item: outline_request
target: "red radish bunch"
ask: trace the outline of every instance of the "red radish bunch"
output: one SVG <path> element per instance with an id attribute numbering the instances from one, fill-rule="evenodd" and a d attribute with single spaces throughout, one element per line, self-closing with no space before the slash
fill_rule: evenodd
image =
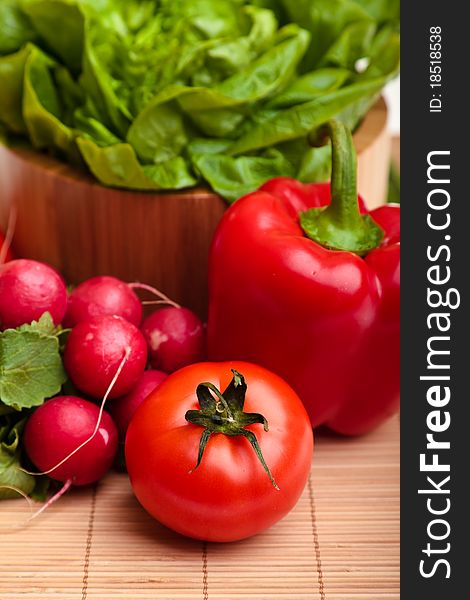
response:
<path id="1" fill-rule="evenodd" d="M 0 265 L 0 330 L 18 327 L 38 320 L 45 312 L 49 312 L 55 324 L 70 328 L 63 355 L 65 369 L 75 388 L 89 399 L 73 396 L 55 396 L 34 411 L 27 421 L 23 438 L 25 451 L 38 470 L 63 483 L 63 487 L 49 503 L 63 494 L 70 485 L 84 485 L 100 480 L 115 461 L 119 440 L 124 441 L 128 426 L 136 409 L 144 400 L 172 371 L 205 358 L 205 331 L 201 320 L 189 309 L 181 307 L 154 288 L 138 283 L 128 284 L 114 277 L 102 276 L 92 278 L 77 286 L 68 296 L 63 278 L 51 267 L 38 261 L 19 259 Z M 159 300 L 145 303 L 166 304 L 142 321 L 143 306 L 134 289 L 142 289 L 157 296 Z M 153 367 L 146 371 L 148 363 Z"/>
<path id="2" fill-rule="evenodd" d="M 73 327 L 85 322 L 107 316 L 119 316 L 138 328 L 142 319 L 142 304 L 133 289 L 142 289 L 150 292 L 160 298 L 156 303 L 169 305 L 155 311 L 144 320 L 141 329 L 147 343 L 149 359 L 152 367 L 170 373 L 184 366 L 205 360 L 205 331 L 201 320 L 190 310 L 180 306 L 157 290 L 144 284 L 136 283 L 128 284 L 114 277 L 101 276 L 88 279 L 70 293 L 64 326 Z M 87 390 L 74 381 L 79 389 Z M 97 394 L 93 391 L 89 391 L 93 395 Z"/>

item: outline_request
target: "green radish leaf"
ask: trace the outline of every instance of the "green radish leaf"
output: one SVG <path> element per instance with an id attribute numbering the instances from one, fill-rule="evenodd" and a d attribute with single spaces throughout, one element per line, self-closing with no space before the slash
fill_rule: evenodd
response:
<path id="1" fill-rule="evenodd" d="M 12 454 L 5 449 L 3 444 L 0 444 L 0 499 L 4 499 L 19 498 L 19 493 L 10 488 L 12 487 L 18 489 L 28 496 L 33 492 L 35 485 L 35 478 L 19 470 L 21 466 L 19 458 L 19 453 Z"/>
<path id="2" fill-rule="evenodd" d="M 34 477 L 20 470 L 20 462 L 21 448 L 20 443 L 22 431 L 27 418 L 23 418 L 15 423 L 13 419 L 8 416 L 0 417 L 0 499 L 19 498 L 19 493 L 9 488 L 15 488 L 27 495 L 31 494 L 35 488 L 36 482 Z"/>
<path id="3" fill-rule="evenodd" d="M 17 412 L 15 409 L 4 404 L 0 400 L 0 418 L 6 415 L 18 413 Z M 1 434 L 0 436 L 1 438 Z"/>
<path id="4" fill-rule="evenodd" d="M 21 330 L 8 329 L 0 334 L 0 399 L 4 404 L 17 410 L 41 405 L 45 399 L 57 394 L 66 380 L 66 376 L 59 351 L 59 342 L 57 336 L 52 333 L 47 317 Z"/>
<path id="5" fill-rule="evenodd" d="M 25 324 L 20 326 L 17 330 L 19 332 L 34 332 L 38 333 L 42 336 L 57 336 L 62 330 L 61 326 L 56 327 L 51 316 L 49 312 L 45 312 L 37 321 L 33 321 L 29 324 Z"/>
<path id="6" fill-rule="evenodd" d="M 31 499 L 36 502 L 45 502 L 47 498 L 49 489 L 52 483 L 52 479 L 45 475 L 35 476 L 35 486 L 33 490 L 30 494 Z"/>

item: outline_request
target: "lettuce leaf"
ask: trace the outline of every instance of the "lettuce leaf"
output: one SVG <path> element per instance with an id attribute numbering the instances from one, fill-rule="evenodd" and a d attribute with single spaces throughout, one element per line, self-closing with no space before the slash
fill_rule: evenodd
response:
<path id="1" fill-rule="evenodd" d="M 26 15 L 20 6 L 19 0 L 3 0 L 0 4 L 0 55 L 5 55 L 9 53 L 13 53 L 21 49 L 27 42 L 35 39 L 36 35 L 35 31 Z"/>
<path id="2" fill-rule="evenodd" d="M 186 161 L 181 157 L 176 157 L 154 165 L 140 165 L 134 150 L 130 144 L 122 143 L 104 147 L 100 147 L 92 141 L 79 138 L 78 143 L 81 152 L 90 169 L 99 180 L 110 187 L 120 187 L 141 190 L 166 190 L 186 188 L 194 186 L 197 181 L 192 175 Z"/>
<path id="3" fill-rule="evenodd" d="M 399 0 L 179 0 L 4 0 L 0 5 L 0 119 L 2 133 L 25 136 L 36 149 L 51 152 L 82 168 L 87 168 L 103 185 L 142 190 L 184 189 L 204 182 L 231 202 L 272 176 L 291 175 L 311 182 L 325 177 L 330 164 L 328 150 L 309 148 L 305 136 L 334 115 L 355 128 L 388 80 L 399 71 Z M 358 59 L 366 59 L 367 69 L 357 70 Z"/>

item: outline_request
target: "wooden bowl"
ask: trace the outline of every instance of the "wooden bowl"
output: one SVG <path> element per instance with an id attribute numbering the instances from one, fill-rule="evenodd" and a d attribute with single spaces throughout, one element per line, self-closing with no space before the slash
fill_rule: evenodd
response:
<path id="1" fill-rule="evenodd" d="M 17 255 L 46 262 L 57 268 L 70 283 L 76 284 L 94 275 L 109 274 L 127 281 L 141 281 L 157 287 L 176 301 L 196 311 L 201 317 L 205 317 L 207 309 L 207 261 L 211 239 L 227 204 L 207 188 L 171 193 L 135 192 L 103 187 L 90 176 L 46 155 L 31 150 L 9 149 L 0 144 L 0 228 L 5 229 L 12 206 L 16 206 L 17 214 L 14 248 Z M 358 153 L 359 189 L 371 206 L 379 204 L 385 199 L 390 151 L 390 140 L 386 130 L 386 106 L 381 99 L 369 112 L 355 135 L 355 142 Z"/>

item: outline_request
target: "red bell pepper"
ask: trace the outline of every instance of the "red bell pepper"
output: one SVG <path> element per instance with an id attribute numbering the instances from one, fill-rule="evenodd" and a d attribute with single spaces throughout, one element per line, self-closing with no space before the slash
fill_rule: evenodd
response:
<path id="1" fill-rule="evenodd" d="M 332 144 L 332 184 L 303 184 L 283 177 L 269 182 L 258 191 L 239 200 L 227 210 L 216 232 L 211 249 L 209 268 L 209 292 L 208 347 L 211 360 L 241 359 L 257 363 L 277 373 L 289 382 L 303 400 L 314 426 L 325 424 L 334 430 L 346 434 L 359 434 L 369 431 L 397 410 L 399 399 L 399 322 L 400 210 L 398 206 L 386 205 L 368 213 L 356 190 L 356 158 L 351 135 L 341 123 L 333 121 L 327 125 Z"/>

